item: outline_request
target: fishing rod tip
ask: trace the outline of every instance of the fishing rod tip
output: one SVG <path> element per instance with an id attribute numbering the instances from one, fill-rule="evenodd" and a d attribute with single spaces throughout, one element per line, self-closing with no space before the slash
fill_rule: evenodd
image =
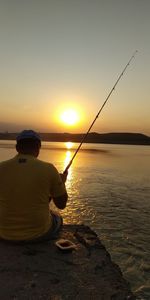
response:
<path id="1" fill-rule="evenodd" d="M 138 52 L 138 50 L 135 50 L 132 57 L 133 59 Z"/>

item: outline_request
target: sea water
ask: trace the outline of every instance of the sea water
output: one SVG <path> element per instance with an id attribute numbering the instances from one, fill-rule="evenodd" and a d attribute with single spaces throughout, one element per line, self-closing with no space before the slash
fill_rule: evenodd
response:
<path id="1" fill-rule="evenodd" d="M 84 144 L 82 148 L 77 155 L 72 165 L 69 170 L 68 179 L 66 184 L 69 196 L 68 204 L 65 210 L 61 212 L 64 219 L 64 223 L 73 223 L 78 224 L 83 223 L 88 225 L 96 232 L 111 255 L 113 261 L 119 265 L 125 278 L 130 282 L 132 290 L 136 295 L 138 299 L 150 299 L 150 227 L 150 146 L 144 146 L 115 145 L 103 144 Z M 39 158 L 52 163 L 56 166 L 61 174 L 71 159 L 78 144 L 66 143 L 59 143 L 43 142 Z M 14 141 L 0 141 L 0 161 L 10 158 L 16 154 Z"/>

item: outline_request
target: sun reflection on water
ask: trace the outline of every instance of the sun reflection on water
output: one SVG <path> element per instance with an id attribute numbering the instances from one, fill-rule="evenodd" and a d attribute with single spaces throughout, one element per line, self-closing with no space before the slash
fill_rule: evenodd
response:
<path id="1" fill-rule="evenodd" d="M 73 148 L 74 143 L 70 142 L 66 142 L 65 144 L 67 150 L 68 149 L 65 154 L 64 165 L 64 169 L 66 168 L 71 160 L 72 156 L 72 152 L 69 150 Z M 69 169 L 67 178 L 67 182 L 66 184 L 69 189 L 70 186 L 70 182 L 73 178 L 73 171 L 72 164 Z"/>
<path id="2" fill-rule="evenodd" d="M 72 155 L 71 151 L 67 150 L 66 153 L 64 161 L 64 170 L 66 168 L 70 161 L 72 157 Z M 73 173 L 73 169 L 71 165 L 68 172 L 67 180 L 67 184 L 69 183 L 72 178 L 73 174 L 71 173 Z"/>
<path id="3" fill-rule="evenodd" d="M 74 143 L 70 142 L 66 142 L 65 145 L 67 149 L 72 149 L 74 145 Z"/>
<path id="4" fill-rule="evenodd" d="M 86 173 L 82 172 L 82 176 L 79 175 L 81 175 L 79 169 L 80 171 L 81 166 L 83 166 L 83 170 L 87 161 L 86 160 L 87 155 L 81 153 L 80 156 L 80 161 L 79 159 L 77 164 L 76 162 L 77 160 L 70 166 L 68 170 L 68 174 L 66 182 L 66 188 L 69 196 L 66 208 L 62 211 L 61 210 L 61 214 L 63 218 L 65 224 L 79 224 L 84 222 L 88 222 L 90 218 L 91 223 L 94 222 L 95 217 L 95 213 L 93 208 L 90 208 L 88 204 L 88 199 L 87 190 L 86 188 L 85 195 L 87 195 L 83 197 L 80 192 L 82 186 L 83 191 L 84 189 L 85 184 L 81 184 L 84 182 L 84 177 L 88 178 L 87 177 L 87 167 L 86 169 Z M 75 148 L 75 143 L 70 142 L 66 142 L 62 144 L 64 145 L 62 153 L 58 152 L 59 157 L 59 161 L 61 161 L 60 165 L 58 165 L 58 169 L 65 170 L 68 165 L 70 162 L 74 154 Z M 51 205 L 51 209 L 57 210 L 54 206 L 53 208 L 51 203 Z"/>

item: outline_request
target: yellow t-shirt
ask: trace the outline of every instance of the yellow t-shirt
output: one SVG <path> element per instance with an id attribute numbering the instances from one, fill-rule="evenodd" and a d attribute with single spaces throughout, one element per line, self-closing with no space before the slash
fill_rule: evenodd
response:
<path id="1" fill-rule="evenodd" d="M 47 232 L 52 227 L 52 220 L 49 211 L 49 197 L 58 197 L 66 193 L 65 185 L 64 185 L 58 172 L 52 164 L 44 162 L 32 156 L 28 155 L 18 154 L 14 158 L 0 163 L 0 237 L 9 240 L 21 240 L 32 239 L 40 236 Z"/>

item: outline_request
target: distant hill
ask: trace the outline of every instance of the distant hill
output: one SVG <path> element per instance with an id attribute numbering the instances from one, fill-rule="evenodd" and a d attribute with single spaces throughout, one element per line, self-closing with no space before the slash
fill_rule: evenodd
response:
<path id="1" fill-rule="evenodd" d="M 94 132 L 90 132 L 86 138 L 85 143 L 97 143 L 118 144 L 139 145 L 150 145 L 150 137 L 140 133 L 108 133 L 102 134 Z M 81 134 L 60 133 L 40 133 L 40 135 L 43 141 L 62 142 L 68 142 L 66 141 L 75 142 L 81 142 L 82 139 L 85 133 Z M 15 140 L 18 133 L 9 133 L 5 132 L 7 133 L 0 133 L 0 140 Z"/>

